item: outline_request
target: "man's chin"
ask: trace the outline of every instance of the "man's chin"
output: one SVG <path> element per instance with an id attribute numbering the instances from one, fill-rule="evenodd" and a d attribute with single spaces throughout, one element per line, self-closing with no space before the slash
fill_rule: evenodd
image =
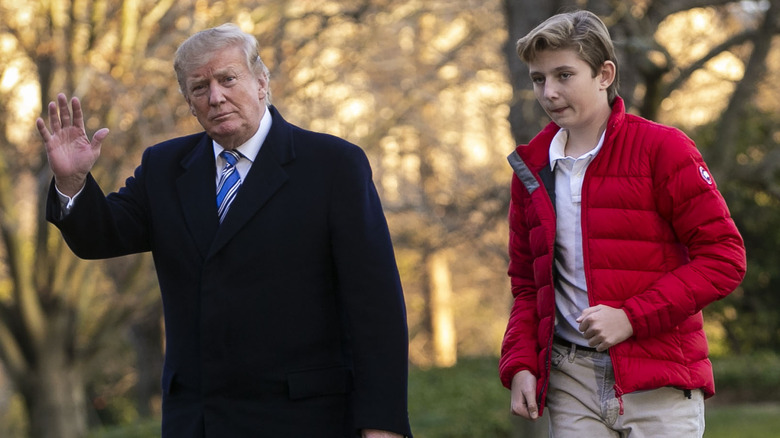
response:
<path id="1" fill-rule="evenodd" d="M 227 142 L 233 137 L 237 134 L 237 129 L 229 126 L 225 126 L 225 123 L 206 130 L 210 137 L 222 145 L 224 141 Z"/>

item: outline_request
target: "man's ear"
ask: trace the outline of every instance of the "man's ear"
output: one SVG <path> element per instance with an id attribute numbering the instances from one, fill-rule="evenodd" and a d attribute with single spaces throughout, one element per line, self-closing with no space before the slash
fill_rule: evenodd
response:
<path id="1" fill-rule="evenodd" d="M 269 86 L 267 78 L 263 74 L 259 74 L 257 78 L 258 84 L 259 85 L 258 90 L 258 97 L 260 101 L 264 101 L 268 93 L 268 86 Z"/>
<path id="2" fill-rule="evenodd" d="M 188 97 L 186 96 L 184 96 L 185 100 L 188 105 L 190 111 L 193 116 L 196 116 L 195 109 L 192 103 Z"/>

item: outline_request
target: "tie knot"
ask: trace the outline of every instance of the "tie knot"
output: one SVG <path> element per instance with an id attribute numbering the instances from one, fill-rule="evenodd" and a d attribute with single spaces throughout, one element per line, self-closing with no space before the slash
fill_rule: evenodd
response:
<path id="1" fill-rule="evenodd" d="M 226 161 L 230 166 L 235 166 L 236 163 L 240 160 L 241 156 L 239 152 L 231 150 L 223 150 L 220 154 Z"/>

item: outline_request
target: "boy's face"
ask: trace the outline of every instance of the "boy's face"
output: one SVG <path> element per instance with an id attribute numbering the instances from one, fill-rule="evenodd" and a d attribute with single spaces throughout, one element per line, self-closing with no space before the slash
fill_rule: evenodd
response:
<path id="1" fill-rule="evenodd" d="M 558 126 L 571 130 L 577 130 L 597 128 L 606 122 L 605 113 L 608 115 L 610 111 L 607 94 L 607 89 L 614 79 L 614 64 L 607 61 L 594 78 L 591 67 L 578 56 L 574 50 L 567 49 L 563 50 L 544 50 L 537 53 L 533 61 L 528 63 L 530 76 L 532 80 L 535 96 L 546 112 Z"/>

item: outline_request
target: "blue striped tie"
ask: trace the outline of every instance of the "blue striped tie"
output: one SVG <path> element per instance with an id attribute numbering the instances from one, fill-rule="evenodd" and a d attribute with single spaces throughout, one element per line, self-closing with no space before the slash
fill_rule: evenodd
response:
<path id="1" fill-rule="evenodd" d="M 227 163 L 223 169 L 217 186 L 217 195 L 216 199 L 219 221 L 222 222 L 232 201 L 233 201 L 241 184 L 241 178 L 235 166 L 242 156 L 238 151 L 231 151 L 225 150 L 219 154 L 225 159 Z"/>

